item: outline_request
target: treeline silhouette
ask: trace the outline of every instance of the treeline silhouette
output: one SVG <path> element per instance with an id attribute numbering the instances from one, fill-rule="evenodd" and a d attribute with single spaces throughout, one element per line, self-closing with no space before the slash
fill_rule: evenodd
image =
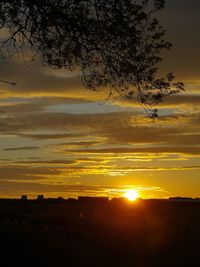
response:
<path id="1" fill-rule="evenodd" d="M 188 266 L 200 266 L 200 261 L 199 257 L 200 235 L 200 202 L 186 199 L 160 200 L 139 200 L 133 204 L 123 199 L 113 199 L 111 202 L 106 199 L 87 199 L 83 198 L 78 200 L 64 200 L 60 198 L 56 200 L 0 200 L 0 258 L 1 266 L 95 266 L 157 267 Z"/>

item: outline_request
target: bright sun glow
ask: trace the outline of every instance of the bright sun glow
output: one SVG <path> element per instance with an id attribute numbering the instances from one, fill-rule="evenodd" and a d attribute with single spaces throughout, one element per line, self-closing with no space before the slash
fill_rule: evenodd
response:
<path id="1" fill-rule="evenodd" d="M 124 197 L 128 199 L 130 201 L 135 201 L 138 197 L 139 196 L 138 191 L 134 190 L 128 190 L 124 193 Z"/>

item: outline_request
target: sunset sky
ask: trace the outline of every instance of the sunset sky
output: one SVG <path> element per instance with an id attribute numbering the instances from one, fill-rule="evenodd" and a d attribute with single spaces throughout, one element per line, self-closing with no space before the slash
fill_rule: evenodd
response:
<path id="1" fill-rule="evenodd" d="M 166 99 L 159 106 L 159 118 L 154 121 L 148 118 L 143 110 L 136 101 L 119 98 L 105 103 L 106 94 L 103 90 L 99 92 L 93 92 L 84 88 L 81 81 L 76 72 L 72 73 L 64 69 L 56 70 L 44 66 L 38 61 L 30 61 L 17 56 L 0 64 L 0 79 L 17 82 L 16 88 L 0 83 L 0 108 L 3 112 L 0 117 L 0 197 L 18 197 L 25 193 L 31 198 L 41 193 L 48 197 L 75 197 L 79 195 L 120 196 L 129 188 L 138 190 L 140 198 L 164 198 L 174 196 L 181 196 L 200 197 L 200 49 L 200 37 L 199 33 L 200 23 L 199 13 L 200 7 L 200 1 L 194 0 L 168 0 L 166 8 L 159 15 L 161 23 L 167 30 L 166 38 L 173 44 L 173 48 L 163 54 L 163 61 L 160 65 L 160 74 L 172 72 L 176 75 L 177 80 L 183 81 L 186 86 L 186 92 Z"/>

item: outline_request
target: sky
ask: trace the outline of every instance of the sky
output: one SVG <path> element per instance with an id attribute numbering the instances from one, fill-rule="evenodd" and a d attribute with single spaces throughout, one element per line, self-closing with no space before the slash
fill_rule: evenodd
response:
<path id="1" fill-rule="evenodd" d="M 32 61 L 16 57 L 0 63 L 0 79 L 17 82 L 16 87 L 0 84 L 0 143 L 0 197 L 20 197 L 23 193 L 32 198 L 42 193 L 46 197 L 76 197 L 80 195 L 118 197 L 122 196 L 127 189 L 137 189 L 141 198 L 166 198 L 175 196 L 200 197 L 200 50 L 200 36 L 198 32 L 200 25 L 199 13 L 200 5 L 199 0 L 168 0 L 166 7 L 159 16 L 162 24 L 166 29 L 167 39 L 173 43 L 173 48 L 163 54 L 163 60 L 159 69 L 160 74 L 171 72 L 175 74 L 178 80 L 182 80 L 186 86 L 186 91 L 181 94 L 169 97 L 159 104 L 159 117 L 154 121 L 147 117 L 143 109 L 138 104 L 136 100 L 127 100 L 120 98 L 105 102 L 105 91 L 93 92 L 85 89 L 76 73 L 72 73 L 63 69 L 57 70 L 44 66 L 39 61 Z"/>

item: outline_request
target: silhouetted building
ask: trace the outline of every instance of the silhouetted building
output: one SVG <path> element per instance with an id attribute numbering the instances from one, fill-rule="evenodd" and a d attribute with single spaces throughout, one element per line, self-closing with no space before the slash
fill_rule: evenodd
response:
<path id="1" fill-rule="evenodd" d="M 44 195 L 38 195 L 37 198 L 37 200 L 44 200 Z"/>
<path id="2" fill-rule="evenodd" d="M 60 201 L 64 201 L 64 198 L 61 196 L 60 196 L 56 198 L 58 199 L 56 200 Z"/>
<path id="3" fill-rule="evenodd" d="M 179 201 L 184 200 L 184 201 L 187 200 L 185 201 L 190 200 L 194 200 L 190 197 L 170 197 L 169 200 L 181 200 Z"/>
<path id="4" fill-rule="evenodd" d="M 21 200 L 27 200 L 27 198 L 28 200 L 27 195 L 22 195 L 21 198 Z"/>

